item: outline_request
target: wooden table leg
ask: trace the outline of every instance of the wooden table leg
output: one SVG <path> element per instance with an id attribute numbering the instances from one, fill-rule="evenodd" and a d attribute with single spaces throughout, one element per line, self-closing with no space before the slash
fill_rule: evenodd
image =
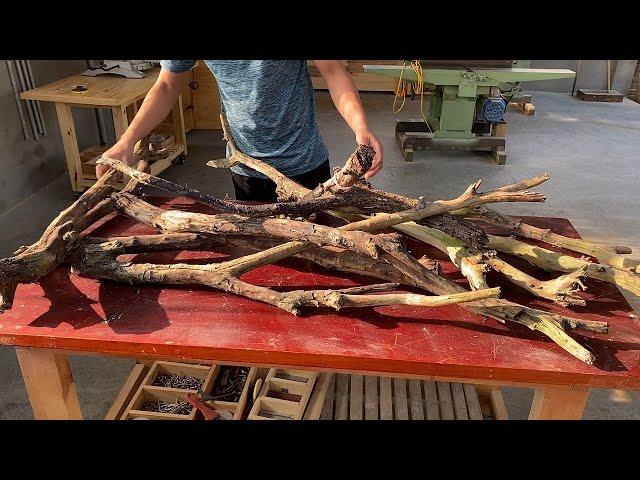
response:
<path id="1" fill-rule="evenodd" d="M 82 167 L 79 148 L 74 123 L 70 106 L 66 104 L 56 102 L 55 105 L 64 148 L 67 166 L 72 188 L 74 191 L 78 192 L 82 190 L 80 183 L 83 179 Z"/>
<path id="2" fill-rule="evenodd" d="M 129 124 L 127 115 L 127 111 L 126 106 L 122 105 L 123 106 L 112 107 L 112 112 L 115 132 L 116 142 L 124 134 L 127 129 Z"/>
<path id="3" fill-rule="evenodd" d="M 534 397 L 529 417 L 529 420 L 572 420 L 581 419 L 590 389 L 586 387 L 555 386 L 544 387 L 536 388 Z"/>
<path id="4" fill-rule="evenodd" d="M 76 390 L 67 356 L 63 354 L 57 354 L 53 350 L 33 348 L 16 348 L 17 356 L 32 407 L 35 419 L 83 419 Z"/>
<path id="5" fill-rule="evenodd" d="M 174 128 L 174 133 L 175 143 L 184 145 L 184 150 L 183 154 L 186 155 L 187 153 L 187 143 L 185 130 L 184 113 L 183 108 L 182 95 L 180 95 L 177 101 L 172 110 L 172 120 Z"/>
<path id="6" fill-rule="evenodd" d="M 122 106 L 111 107 L 114 126 L 115 136 L 117 142 L 126 131 L 129 125 L 126 105 L 120 105 Z M 126 185 L 131 178 L 123 174 L 121 183 Z"/>

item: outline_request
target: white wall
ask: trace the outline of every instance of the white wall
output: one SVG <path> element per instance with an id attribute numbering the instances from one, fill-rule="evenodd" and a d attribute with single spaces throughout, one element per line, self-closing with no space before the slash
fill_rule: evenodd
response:
<path id="1" fill-rule="evenodd" d="M 37 140 L 25 141 L 19 116 L 5 61 L 0 61 L 0 213 L 10 208 L 64 172 L 64 153 L 54 105 L 49 102 L 40 102 L 48 135 Z M 85 61 L 67 61 L 43 60 L 31 62 L 33 71 L 35 84 L 39 86 L 85 70 Z M 99 137 L 93 109 L 74 109 L 74 116 L 80 147 L 85 148 L 93 144 L 99 144 Z"/>

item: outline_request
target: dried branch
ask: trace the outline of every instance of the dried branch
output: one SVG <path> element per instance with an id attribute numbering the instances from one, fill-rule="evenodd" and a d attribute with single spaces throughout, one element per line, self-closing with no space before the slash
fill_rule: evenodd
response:
<path id="1" fill-rule="evenodd" d="M 500 213 L 494 210 L 484 207 L 465 212 L 479 217 L 490 223 L 509 230 L 514 235 L 536 240 L 594 257 L 601 263 L 622 270 L 626 270 L 640 275 L 640 261 L 627 258 L 618 253 L 631 253 L 632 251 L 629 247 L 619 246 L 611 246 L 590 242 L 580 239 L 563 236 L 546 229 L 542 229 L 525 223 L 520 220 Z"/>
<path id="2" fill-rule="evenodd" d="M 329 194 L 339 193 L 352 186 L 358 182 L 367 172 L 371 168 L 373 160 L 375 156 L 375 150 L 370 146 L 360 144 L 357 149 L 347 160 L 345 164 L 341 169 L 337 169 L 333 176 L 326 181 L 320 184 L 312 191 L 307 194 L 303 199 L 308 198 L 317 198 Z"/>
<path id="3" fill-rule="evenodd" d="M 475 312 L 493 317 L 501 321 L 513 321 L 524 324 L 529 328 L 546 332 L 563 348 L 573 355 L 586 363 L 593 363 L 594 355 L 576 342 L 563 331 L 566 326 L 584 324 L 578 321 L 571 321 L 565 322 L 542 312 L 515 304 L 499 305 L 486 301 L 479 307 L 470 308 Z M 226 119 L 221 115 L 225 137 L 229 142 L 233 154 L 229 159 L 209 162 L 208 166 L 219 167 L 229 167 L 238 163 L 244 164 L 264 174 L 275 182 L 278 195 L 285 198 L 299 198 L 309 191 L 265 163 L 247 156 L 238 151 L 226 126 Z M 440 294 L 460 291 L 461 287 L 425 269 L 423 273 L 424 278 L 412 278 L 410 279 L 433 293 Z M 278 261 L 292 255 L 298 254 L 308 248 L 301 242 L 290 242 L 259 253 L 259 261 L 267 263 Z M 498 190 L 507 193 L 524 185 L 534 183 L 543 180 L 544 175 L 518 184 L 503 187 Z M 245 261 L 249 265 L 258 258 L 248 256 L 237 260 L 240 268 Z M 478 186 L 477 182 L 469 188 L 465 194 L 473 195 Z M 466 208 L 470 205 L 458 205 L 448 211 Z M 393 226 L 396 219 L 385 218 L 390 224 L 384 227 Z M 400 230 L 404 225 L 395 224 L 394 228 Z M 426 217 L 409 219 L 416 221 Z M 337 215 L 341 216 L 340 212 L 330 212 Z M 361 222 L 358 228 L 364 229 Z M 538 202 L 544 199 L 538 198 Z M 381 230 L 382 225 L 378 224 Z"/>
<path id="4" fill-rule="evenodd" d="M 285 215 L 290 216 L 305 216 L 318 211 L 338 208 L 359 202 L 355 194 L 348 195 L 348 189 L 342 187 L 339 191 L 344 195 L 329 195 L 321 198 L 312 196 L 299 201 L 257 205 L 248 205 L 222 200 L 212 196 L 146 173 L 137 171 L 120 161 L 103 157 L 97 162 L 109 166 L 136 179 L 140 183 L 158 188 L 190 198 L 224 212 L 253 217 Z M 368 146 L 360 146 L 348 161 L 346 166 L 340 172 L 348 168 L 353 168 L 352 157 L 362 157 L 367 156 L 360 151 L 367 150 Z M 327 193 L 338 190 L 327 185 Z M 348 174 L 343 174 L 341 181 L 345 182 Z"/>
<path id="5" fill-rule="evenodd" d="M 299 290 L 287 292 L 278 292 L 268 288 L 253 285 L 242 281 L 230 275 L 225 263 L 200 265 L 180 264 L 161 265 L 145 263 L 117 262 L 113 242 L 105 244 L 87 243 L 73 255 L 73 272 L 90 278 L 107 279 L 135 285 L 148 284 L 198 284 L 240 295 L 276 306 L 296 315 L 300 315 L 300 309 L 304 307 L 330 307 L 337 310 L 348 307 L 365 307 L 389 305 L 417 305 L 430 307 L 463 303 L 498 297 L 499 288 L 434 297 L 407 293 L 403 294 L 365 295 L 371 292 L 388 290 L 397 287 L 396 283 L 381 284 L 334 290 Z"/>
<path id="6" fill-rule="evenodd" d="M 628 270 L 621 270 L 610 266 L 594 263 L 523 242 L 512 238 L 489 235 L 489 242 L 488 247 L 502 252 L 523 258 L 532 264 L 547 271 L 573 272 L 584 269 L 584 276 L 607 282 L 629 291 L 640 297 L 640 275 L 635 274 Z"/>
<path id="7" fill-rule="evenodd" d="M 586 289 L 581 280 L 585 275 L 586 267 L 581 267 L 567 274 L 548 281 L 541 281 L 515 268 L 503 260 L 496 257 L 495 252 L 487 251 L 480 251 L 463 245 L 459 241 L 443 232 L 414 224 L 414 228 L 406 227 L 405 231 L 420 240 L 437 248 L 449 256 L 452 262 L 458 267 L 474 289 L 483 288 L 488 288 L 484 275 L 488 270 L 492 269 L 501 273 L 510 281 L 536 296 L 551 300 L 563 306 L 572 305 L 585 305 L 585 301 L 576 295 L 577 291 Z"/>
<path id="8" fill-rule="evenodd" d="M 350 249 L 377 258 L 383 252 L 391 253 L 401 248 L 399 235 L 372 235 L 365 232 L 342 230 L 313 223 L 280 218 L 250 218 L 229 214 L 211 215 L 162 209 L 155 207 L 136 197 L 128 194 L 117 194 L 116 209 L 128 216 L 148 225 L 169 233 L 186 232 L 231 235 L 248 235 L 262 237 L 271 237 L 308 242 L 321 246 L 330 245 Z"/>

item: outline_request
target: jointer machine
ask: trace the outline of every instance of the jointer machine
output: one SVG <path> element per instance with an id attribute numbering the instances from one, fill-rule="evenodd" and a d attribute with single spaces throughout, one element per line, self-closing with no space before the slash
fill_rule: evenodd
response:
<path id="1" fill-rule="evenodd" d="M 414 149 L 434 149 L 488 151 L 495 164 L 506 164 L 506 123 L 503 118 L 511 98 L 521 93 L 520 82 L 527 81 L 573 78 L 576 72 L 566 69 L 530 69 L 528 60 L 419 60 L 411 63 L 409 68 L 405 65 L 363 65 L 364 72 L 394 77 L 405 83 L 420 81 L 421 93 L 429 92 L 429 107 L 422 120 L 397 121 L 395 136 L 405 161 L 412 161 Z"/>

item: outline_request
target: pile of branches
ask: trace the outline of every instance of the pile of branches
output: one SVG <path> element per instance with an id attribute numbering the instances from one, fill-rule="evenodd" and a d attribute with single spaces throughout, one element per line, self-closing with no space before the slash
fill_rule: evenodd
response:
<path id="1" fill-rule="evenodd" d="M 564 306 L 585 304 L 578 292 L 585 288 L 584 277 L 602 279 L 640 295 L 640 264 L 623 256 L 631 249 L 596 244 L 555 234 L 494 211 L 486 205 L 499 202 L 544 202 L 545 196 L 529 190 L 549 179 L 547 174 L 485 192 L 479 192 L 480 181 L 471 185 L 457 198 L 429 202 L 374 189 L 362 178 L 371 166 L 374 153 L 370 147 L 361 144 L 332 178 L 310 191 L 260 160 L 245 155 L 237 147 L 222 116 L 225 137 L 233 154 L 228 158 L 207 163 L 219 169 L 242 164 L 262 173 L 276 182 L 279 203 L 250 205 L 222 200 L 145 173 L 149 147 L 136 151 L 137 168 L 103 157 L 99 162 L 112 168 L 50 224 L 36 244 L 19 248 L 12 257 L 0 259 L 0 312 L 11 307 L 17 284 L 34 282 L 66 261 L 78 275 L 139 285 L 198 284 L 268 303 L 298 316 L 305 308 L 330 307 L 334 309 L 391 305 L 438 306 L 460 304 L 473 312 L 503 322 L 515 322 L 544 334 L 569 353 L 587 363 L 594 363 L 594 355 L 565 332 L 576 328 L 606 334 L 608 323 L 584 320 L 539 310 L 498 298 L 501 289 L 488 286 L 485 273 L 491 269 L 532 294 Z M 330 269 L 382 279 L 384 283 L 341 289 L 278 291 L 239 280 L 244 272 L 293 256 L 303 258 Z M 119 255 L 174 250 L 210 250 L 222 244 L 241 246 L 256 253 L 222 262 L 202 265 L 135 263 L 119 261 Z M 469 289 L 442 277 L 429 259 L 415 259 L 406 249 L 401 234 L 380 233 L 391 228 L 442 250 L 468 279 Z M 113 210 L 157 230 L 158 234 L 109 238 L 80 237 L 80 233 Z M 142 184 L 179 194 L 215 208 L 220 214 L 211 215 L 159 209 L 138 196 Z M 518 256 L 547 271 L 564 273 L 553 280 L 541 281 L 507 263 L 499 253 Z M 597 258 L 602 263 L 595 263 L 516 240 L 516 236 L 532 239 Z M 489 235 L 466 217 L 475 217 L 509 230 L 511 237 Z M 336 229 L 311 221 L 321 211 L 347 222 Z M 116 192 L 112 184 L 122 172 L 131 178 L 124 190 Z M 397 291 L 400 284 L 429 292 L 423 295 Z"/>

